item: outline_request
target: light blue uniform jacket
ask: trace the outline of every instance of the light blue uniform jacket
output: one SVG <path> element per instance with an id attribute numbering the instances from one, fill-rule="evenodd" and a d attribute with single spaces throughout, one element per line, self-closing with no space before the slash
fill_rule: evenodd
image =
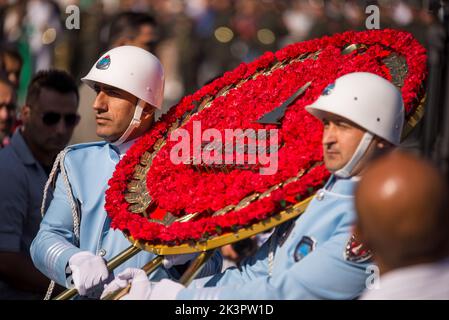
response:
<path id="1" fill-rule="evenodd" d="M 66 286 L 66 267 L 71 256 L 81 251 L 89 251 L 97 255 L 103 255 L 107 261 L 129 247 L 130 243 L 121 232 L 110 228 L 110 219 L 104 210 L 105 200 L 105 192 L 108 187 L 107 183 L 114 171 L 116 165 L 120 158 L 119 150 L 110 144 L 103 142 L 98 143 L 82 144 L 69 147 L 70 151 L 66 155 L 64 164 L 74 197 L 77 201 L 81 214 L 79 247 L 75 245 L 75 238 L 73 227 L 72 211 L 66 189 L 60 173 L 57 178 L 52 200 L 40 226 L 39 231 L 31 246 L 30 250 L 32 259 L 36 267 L 43 273 L 61 285 Z M 129 267 L 140 268 L 146 263 L 154 258 L 153 254 L 142 251 L 113 271 L 115 275 Z M 220 271 L 222 262 L 220 254 L 216 254 L 208 264 L 202 270 L 200 276 L 210 275 Z M 151 275 L 150 279 L 155 280 L 180 275 L 172 268 L 169 273 L 162 267 Z"/>
<path id="2" fill-rule="evenodd" d="M 332 177 L 321 191 L 321 196 L 313 199 L 304 214 L 292 222 L 288 222 L 277 228 L 273 234 L 254 256 L 245 261 L 240 269 L 232 268 L 218 275 L 193 281 L 189 287 L 179 292 L 176 299 L 337 299 L 353 299 L 360 295 L 365 288 L 365 281 L 369 275 L 366 268 L 371 262 L 352 262 L 358 259 L 346 259 L 345 254 L 345 248 L 352 235 L 352 229 L 355 219 L 355 213 L 353 205 L 353 191 L 356 181 L 339 179 Z M 273 253 L 271 276 L 270 272 L 270 246 Z"/>

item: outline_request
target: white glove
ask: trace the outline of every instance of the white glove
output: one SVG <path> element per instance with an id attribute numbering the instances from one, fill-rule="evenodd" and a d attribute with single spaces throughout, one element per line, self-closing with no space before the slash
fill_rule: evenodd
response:
<path id="1" fill-rule="evenodd" d="M 69 260 L 69 266 L 72 272 L 72 277 L 74 286 L 77 290 L 80 295 L 82 296 L 86 295 L 89 290 L 103 283 L 108 280 L 109 272 L 106 266 L 106 264 L 103 258 L 95 255 L 88 251 L 83 251 L 73 255 Z"/>
<path id="2" fill-rule="evenodd" d="M 127 268 L 121 273 L 108 285 L 106 287 L 101 296 L 103 298 L 111 293 L 123 288 L 130 284 L 132 285 L 129 293 L 122 297 L 120 300 L 174 300 L 179 292 L 184 286 L 171 280 L 164 279 L 157 283 L 149 281 L 147 275 L 143 270 L 134 268 Z"/>
<path id="3" fill-rule="evenodd" d="M 186 263 L 191 260 L 195 259 L 198 255 L 198 253 L 190 253 L 192 254 L 188 254 L 168 255 L 164 256 L 163 262 L 164 267 L 168 269 L 174 266 L 178 265 L 182 265 Z"/>

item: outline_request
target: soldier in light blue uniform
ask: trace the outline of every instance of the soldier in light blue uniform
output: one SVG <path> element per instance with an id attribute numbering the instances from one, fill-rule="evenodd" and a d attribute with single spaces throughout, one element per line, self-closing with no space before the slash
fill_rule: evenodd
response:
<path id="1" fill-rule="evenodd" d="M 116 165 L 136 139 L 151 127 L 154 122 L 154 110 L 162 107 L 164 76 L 162 66 L 157 58 L 145 50 L 131 46 L 121 46 L 113 49 L 103 55 L 82 80 L 98 92 L 93 108 L 96 112 L 97 124 L 97 134 L 107 141 L 71 146 L 59 154 L 46 187 L 55 182 L 53 198 L 45 214 L 38 233 L 31 246 L 31 255 L 34 263 L 39 270 L 62 286 L 76 288 L 81 295 L 97 298 L 102 291 L 104 283 L 112 280 L 113 275 L 107 270 L 105 262 L 131 245 L 121 231 L 110 229 L 110 220 L 104 209 L 107 183 L 114 171 Z M 119 272 L 127 267 L 141 267 L 155 257 L 151 253 L 141 252 L 113 271 Z M 153 280 L 158 280 L 172 276 L 179 276 L 174 268 L 160 268 L 151 275 Z M 209 275 L 219 271 L 221 267 L 221 257 L 217 255 L 203 270 L 202 275 Z M 186 263 L 191 256 L 167 257 L 163 264 L 172 266 Z"/>
<path id="2" fill-rule="evenodd" d="M 365 289 L 367 278 L 370 274 L 366 268 L 371 262 L 371 254 L 356 239 L 353 234 L 355 218 L 353 199 L 354 188 L 367 162 L 380 152 L 399 144 L 404 119 L 402 98 L 400 92 L 389 81 L 370 73 L 352 73 L 341 77 L 327 87 L 317 101 L 306 109 L 324 123 L 323 144 L 325 165 L 333 174 L 323 189 L 319 190 L 303 215 L 278 227 L 270 238 L 253 257 L 248 258 L 240 268 L 232 268 L 214 276 L 195 280 L 187 287 L 166 279 L 156 283 L 151 283 L 142 277 L 143 270 L 127 269 L 117 277 L 132 284 L 129 294 L 123 299 L 156 299 L 161 296 L 176 299 L 354 299 Z M 105 290 L 104 295 L 123 286 L 123 282 L 113 281 Z M 168 295 L 166 288 L 172 289 Z"/>

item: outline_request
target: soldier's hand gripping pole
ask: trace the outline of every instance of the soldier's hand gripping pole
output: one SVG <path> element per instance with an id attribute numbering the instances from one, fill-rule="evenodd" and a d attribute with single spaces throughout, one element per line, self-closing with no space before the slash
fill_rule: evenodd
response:
<path id="1" fill-rule="evenodd" d="M 139 252 L 142 250 L 132 245 L 113 258 L 106 264 L 107 270 L 112 271 L 119 266 Z M 75 288 L 71 289 L 68 289 L 64 291 L 60 294 L 53 299 L 55 300 L 66 300 L 70 299 L 78 294 L 77 290 Z"/>

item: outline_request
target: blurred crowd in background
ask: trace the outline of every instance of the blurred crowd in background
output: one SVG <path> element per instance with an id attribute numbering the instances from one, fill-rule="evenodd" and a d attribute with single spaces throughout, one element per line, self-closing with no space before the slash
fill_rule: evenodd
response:
<path id="1" fill-rule="evenodd" d="M 431 74 L 430 90 L 441 93 L 445 84 L 439 80 L 447 70 L 439 67 L 441 63 L 438 57 L 444 54 L 444 37 L 448 27 L 444 23 L 448 1 L 416 0 L 409 1 L 397 0 L 364 1 L 316 0 L 102 0 L 0 0 L 0 37 L 1 41 L 0 62 L 0 145 L 8 145 L 8 138 L 20 122 L 18 115 L 25 98 L 28 85 L 34 74 L 40 70 L 55 68 L 67 71 L 78 83 L 102 52 L 114 46 L 131 43 L 122 41 L 127 32 L 137 25 L 140 31 L 132 36 L 134 43 L 154 53 L 164 65 L 166 75 L 164 111 L 185 95 L 192 93 L 209 81 L 232 69 L 242 62 L 250 62 L 266 51 L 274 51 L 288 44 L 348 30 L 366 30 L 367 6 L 373 4 L 380 8 L 380 28 L 397 28 L 411 32 L 429 51 L 429 64 L 441 72 Z M 251 239 L 223 251 L 231 263 L 238 264 L 241 258 L 254 251 L 263 239 Z M 83 126 L 83 120 L 92 117 L 92 97 L 86 100 L 84 96 L 96 94 L 80 86 L 80 109 L 81 122 L 77 129 L 83 132 L 94 131 L 95 122 Z M 423 129 L 425 138 L 433 143 L 440 132 L 435 125 Z M 68 28 L 67 19 L 73 19 L 73 4 L 79 9 L 79 28 Z M 72 141 L 76 143 L 97 140 L 93 135 L 78 135 L 76 129 Z M 441 108 L 435 107 L 437 111 L 429 113 L 428 121 L 443 119 Z M 440 106 L 445 102 L 440 98 L 431 102 Z"/>
<path id="2" fill-rule="evenodd" d="M 20 84 L 19 99 L 23 99 L 25 90 L 32 74 L 39 70 L 54 67 L 68 71 L 78 80 L 84 75 L 100 53 L 107 49 L 111 31 L 111 22 L 115 20 L 118 14 L 128 11 L 150 14 L 155 20 L 153 33 L 148 40 L 148 48 L 160 58 L 166 70 L 166 106 L 176 103 L 181 97 L 194 91 L 208 81 L 243 62 L 251 61 L 266 51 L 274 51 L 288 44 L 348 30 L 364 30 L 366 17 L 365 8 L 372 2 L 380 7 L 380 28 L 399 28 L 412 32 L 421 43 L 427 45 L 428 39 L 427 34 L 429 26 L 438 22 L 437 10 L 432 11 L 429 1 L 404 1 L 390 0 L 386 1 L 294 0 L 138 0 L 131 1 L 109 0 L 98 1 L 88 0 L 24 0 L 8 1 L 0 1 L 1 42 L 13 45 L 23 58 L 23 67 Z M 74 4 L 80 9 L 80 29 L 66 29 L 66 20 L 72 12 L 66 12 L 67 7 Z"/>

